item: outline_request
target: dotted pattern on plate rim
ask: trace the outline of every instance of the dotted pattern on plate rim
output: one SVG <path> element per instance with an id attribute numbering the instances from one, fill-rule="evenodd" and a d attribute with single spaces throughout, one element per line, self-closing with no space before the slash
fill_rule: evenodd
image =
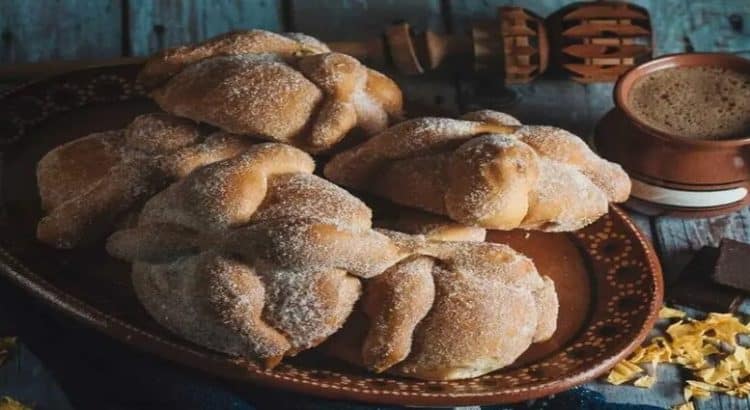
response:
<path id="1" fill-rule="evenodd" d="M 26 130 L 44 121 L 55 114 L 66 112 L 72 109 L 93 103 L 102 103 L 123 101 L 145 97 L 146 93 L 144 89 L 131 78 L 113 73 L 102 73 L 94 76 L 82 77 L 73 75 L 70 81 L 54 82 L 46 86 L 49 80 L 33 83 L 26 87 L 18 89 L 24 91 L 23 95 L 15 98 L 7 98 L 14 94 L 14 90 L 8 91 L 0 101 L 0 112 L 5 113 L 0 120 L 0 144 L 8 144 L 22 140 Z"/>

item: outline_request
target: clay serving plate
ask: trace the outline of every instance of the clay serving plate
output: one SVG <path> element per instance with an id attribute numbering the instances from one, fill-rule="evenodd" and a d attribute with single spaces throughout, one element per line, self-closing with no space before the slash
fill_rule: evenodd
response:
<path id="1" fill-rule="evenodd" d="M 629 92 L 638 80 L 655 71 L 679 67 L 708 66 L 721 67 L 750 74 L 750 60 L 730 54 L 716 53 L 692 53 L 665 56 L 634 67 L 619 78 L 614 89 L 614 97 L 616 108 L 604 116 L 597 126 L 594 141 L 596 148 L 603 157 L 621 164 L 630 175 L 633 182 L 632 200 L 627 205 L 647 213 L 702 217 L 728 213 L 750 204 L 750 137 L 720 140 L 694 139 L 665 133 L 653 128 L 639 120 L 629 107 Z"/>
<path id="2" fill-rule="evenodd" d="M 133 82 L 139 66 L 132 65 L 84 70 L 45 80 L 14 91 L 0 98 L 2 153 L 0 228 L 0 272 L 38 299 L 76 319 L 128 345 L 237 383 L 259 384 L 328 398 L 407 405 L 449 406 L 515 402 L 559 392 L 599 376 L 640 344 L 650 329 L 662 302 L 663 283 L 659 263 L 652 249 L 625 214 L 614 206 L 604 218 L 581 231 L 569 234 L 528 233 L 519 231 L 489 233 L 488 241 L 507 243 L 533 258 L 540 272 L 555 279 L 561 306 L 558 330 L 550 341 L 535 345 L 510 368 L 468 381 L 427 382 L 365 372 L 323 356 L 320 351 L 310 351 L 286 361 L 273 370 L 207 350 L 176 337 L 153 321 L 137 302 L 130 283 L 127 265 L 106 255 L 102 247 L 71 251 L 55 250 L 34 240 L 34 229 L 41 214 L 34 173 L 37 160 L 54 146 L 89 133 L 125 126 L 135 115 L 157 109 Z"/>

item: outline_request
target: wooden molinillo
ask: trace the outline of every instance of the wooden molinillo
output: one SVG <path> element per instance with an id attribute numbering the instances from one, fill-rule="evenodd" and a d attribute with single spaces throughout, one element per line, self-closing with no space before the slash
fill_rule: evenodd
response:
<path id="1" fill-rule="evenodd" d="M 333 50 L 354 56 L 375 65 L 391 65 L 404 74 L 415 75 L 449 64 L 464 71 L 473 71 L 485 78 L 502 78 L 506 84 L 529 82 L 545 72 L 549 62 L 559 69 L 567 71 L 574 80 L 586 83 L 614 81 L 629 68 L 651 58 L 652 38 L 648 12 L 643 8 L 623 2 L 597 1 L 589 3 L 574 3 L 559 10 L 545 20 L 529 10 L 519 7 L 499 7 L 496 18 L 474 21 L 466 33 L 442 34 L 429 30 L 417 32 L 406 22 L 396 23 L 385 28 L 382 35 L 362 41 L 337 41 L 328 43 Z M 2 77 L 25 78 L 34 73 L 47 75 L 51 73 L 93 65 L 102 65 L 101 61 L 73 61 L 0 67 Z M 134 62 L 122 59 L 115 62 Z"/>
<path id="2" fill-rule="evenodd" d="M 427 30 L 421 33 L 416 32 L 405 22 L 394 24 L 386 28 L 383 36 L 360 42 L 334 42 L 328 44 L 333 50 L 349 54 L 376 64 L 392 64 L 404 74 L 421 74 L 428 70 L 434 69 L 450 60 L 460 61 L 462 57 L 467 61 L 471 58 L 473 70 L 479 72 L 497 73 L 504 78 L 505 83 L 525 83 L 532 80 L 546 70 L 549 52 L 546 32 L 543 19 L 528 10 L 518 7 L 500 7 L 495 20 L 479 21 L 472 24 L 471 33 L 446 35 Z"/>
<path id="3" fill-rule="evenodd" d="M 561 9 L 547 18 L 547 26 L 550 31 L 553 55 L 551 57 L 557 66 L 561 67 L 571 75 L 574 80 L 585 83 L 614 81 L 628 69 L 651 58 L 653 48 L 649 15 L 646 9 L 624 2 L 599 1 L 591 3 L 575 3 Z"/>
<path id="4" fill-rule="evenodd" d="M 543 19 L 528 10 L 518 7 L 501 7 L 498 11 L 497 21 L 476 22 L 472 27 L 472 37 L 474 41 L 474 70 L 479 71 L 485 70 L 503 72 L 506 83 L 527 83 L 546 71 L 549 53 L 547 35 Z M 500 25 L 500 32 L 496 30 L 498 21 Z"/>
<path id="5" fill-rule="evenodd" d="M 501 7 L 495 20 L 477 21 L 472 24 L 470 33 L 445 35 L 428 30 L 418 34 L 405 22 L 392 25 L 386 29 L 383 36 L 362 42 L 338 42 L 329 44 L 334 50 L 344 52 L 377 64 L 392 64 L 404 74 L 421 74 L 450 60 L 471 59 L 474 72 L 501 74 L 506 83 L 527 83 L 544 72 L 548 64 L 548 57 L 552 57 L 556 66 L 569 73 L 574 80 L 585 83 L 613 81 L 628 69 L 651 58 L 653 49 L 649 14 L 645 9 L 625 2 L 597 1 L 590 3 L 574 3 L 557 11 L 545 21 L 529 10 L 518 7 Z M 547 27 L 552 35 L 548 40 Z"/>

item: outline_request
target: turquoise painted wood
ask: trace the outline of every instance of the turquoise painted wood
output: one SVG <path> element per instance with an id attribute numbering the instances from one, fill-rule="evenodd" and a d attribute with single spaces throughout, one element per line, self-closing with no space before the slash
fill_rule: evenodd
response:
<path id="1" fill-rule="evenodd" d="M 503 6 L 514 6 L 523 7 L 535 13 L 541 17 L 545 17 L 562 7 L 575 2 L 570 0 L 537 0 L 533 1 L 515 0 L 449 0 L 449 19 L 453 32 L 457 33 L 470 31 L 471 21 L 482 19 L 494 19 L 497 14 L 497 8 Z"/>
<path id="2" fill-rule="evenodd" d="M 632 3 L 646 8 L 651 15 L 656 47 L 655 54 L 660 55 L 688 50 L 701 51 L 721 51 L 750 54 L 750 0 L 631 0 Z M 532 2 L 520 0 L 451 0 L 449 18 L 454 31 L 466 30 L 471 20 L 495 15 L 497 7 L 510 5 L 524 7 L 544 17 L 564 6 L 577 2 L 569 0 L 537 0 Z M 733 29 L 730 20 L 730 16 L 743 20 L 742 29 Z"/>
<path id="3" fill-rule="evenodd" d="M 69 410 L 73 409 L 64 393 L 37 357 L 22 344 L 18 344 L 11 352 L 6 363 L 0 367 L 0 397 L 6 396 L 11 397 L 24 404 L 40 409 Z"/>
<path id="4" fill-rule="evenodd" d="M 326 0 L 318 1 L 294 0 L 289 3 L 290 30 L 307 33 L 326 41 L 343 40 L 361 40 L 374 38 L 382 35 L 385 28 L 391 23 L 402 20 L 408 22 L 417 30 L 431 29 L 439 32 L 445 30 L 440 0 L 400 0 L 366 1 Z M 387 73 L 399 83 L 409 106 L 417 107 L 412 114 L 424 114 L 427 106 L 446 114 L 457 114 L 458 110 L 455 78 L 450 74 L 442 73 L 430 73 L 420 76 L 405 76 L 391 71 Z M 385 67 L 374 66 L 374 68 L 383 70 Z"/>
<path id="5" fill-rule="evenodd" d="M 689 12 L 689 18 L 686 22 L 686 33 L 693 50 L 698 51 L 721 51 L 737 53 L 750 58 L 750 1 L 744 0 L 727 0 L 729 1 L 699 2 L 690 2 L 686 5 Z"/>
<path id="6" fill-rule="evenodd" d="M 122 13 L 120 0 L 60 0 L 56 1 L 20 0 L 1 0 L 0 5 L 0 63 L 36 61 L 55 59 L 111 58 L 122 55 Z"/>
<path id="7" fill-rule="evenodd" d="M 129 47 L 128 52 L 133 55 L 146 55 L 163 48 L 201 40 L 232 30 L 256 28 L 278 31 L 283 30 L 280 2 L 272 0 L 164 0 L 160 1 L 144 0 L 128 0 L 127 5 L 129 23 L 127 28 Z"/>
<path id="8" fill-rule="evenodd" d="M 651 19 L 655 50 L 654 51 L 655 56 L 666 54 L 682 52 L 689 50 L 689 44 L 687 40 L 686 28 L 689 17 L 689 11 L 687 7 L 688 2 L 681 0 L 638 0 L 633 2 L 645 8 L 649 11 Z"/>
<path id="9" fill-rule="evenodd" d="M 388 0 L 366 1 L 336 0 L 292 0 L 290 4 L 291 28 L 296 31 L 308 33 L 326 41 L 337 40 L 356 40 L 367 39 L 381 34 L 385 26 L 396 21 L 403 20 L 421 29 L 428 28 L 440 30 L 443 28 L 443 19 L 439 0 Z"/>

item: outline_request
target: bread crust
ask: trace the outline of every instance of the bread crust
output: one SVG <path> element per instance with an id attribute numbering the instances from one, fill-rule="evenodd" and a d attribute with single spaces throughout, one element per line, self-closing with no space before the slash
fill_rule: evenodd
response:
<path id="1" fill-rule="evenodd" d="M 401 204 L 444 215 L 463 224 L 495 229 L 531 229 L 549 231 L 574 231 L 592 222 L 607 212 L 609 203 L 625 201 L 630 193 L 630 180 L 620 166 L 600 158 L 588 148 L 581 139 L 562 129 L 546 126 L 524 126 L 510 115 L 488 110 L 467 113 L 460 119 L 436 118 L 420 118 L 406 121 L 391 127 L 358 146 L 335 155 L 325 167 L 324 176 L 340 185 L 371 192 Z"/>
<path id="2" fill-rule="evenodd" d="M 384 235 L 370 228 L 371 212 L 365 205 L 342 189 L 312 174 L 314 162 L 306 153 L 287 145 L 267 143 L 253 146 L 240 155 L 200 168 L 151 198 L 143 208 L 136 227 L 115 232 L 107 241 L 107 251 L 114 256 L 133 262 L 133 280 L 137 295 L 152 316 L 171 330 L 190 340 L 213 349 L 262 361 L 270 367 L 282 359 L 319 344 L 342 325 L 360 295 L 361 285 L 358 277 L 369 277 L 382 272 L 405 255 Z"/>
<path id="3" fill-rule="evenodd" d="M 551 282 L 540 277 L 531 261 L 506 246 L 476 242 L 450 242 L 438 240 L 445 222 L 427 217 L 412 220 L 412 226 L 435 237 L 371 229 L 371 212 L 363 203 L 340 188 L 312 174 L 315 165 L 307 153 L 287 145 L 268 143 L 254 145 L 242 154 L 198 169 L 151 198 L 144 207 L 135 227 L 115 232 L 106 243 L 109 254 L 133 263 L 133 280 L 137 295 L 154 319 L 183 337 L 214 350 L 259 360 L 271 368 L 283 358 L 323 343 L 345 325 L 360 300 L 355 316 L 364 314 L 368 326 L 363 336 L 353 339 L 358 351 L 351 361 L 376 371 L 429 379 L 469 378 L 508 365 L 533 342 L 549 337 L 555 328 L 557 299 Z"/>
<path id="4" fill-rule="evenodd" d="M 151 89 L 152 96 L 164 111 L 213 125 L 226 131 L 294 145 L 312 153 L 330 150 L 355 128 L 359 128 L 369 135 L 385 129 L 390 122 L 401 117 L 402 95 L 397 85 L 385 76 L 365 67 L 352 57 L 334 52 L 312 38 L 253 30 L 227 34 L 195 45 L 176 48 L 162 52 L 148 60 L 139 78 Z"/>
<path id="5" fill-rule="evenodd" d="M 436 241 L 389 231 L 383 231 L 396 243 L 413 251 L 415 255 L 400 262 L 381 275 L 365 281 L 361 305 L 344 328 L 327 343 L 326 351 L 338 358 L 376 371 L 429 380 L 450 380 L 476 377 L 509 365 L 533 343 L 549 339 L 557 326 L 558 303 L 552 280 L 538 274 L 531 260 L 504 245 L 487 243 Z"/>
<path id="6" fill-rule="evenodd" d="M 386 229 L 416 235 L 423 235 L 429 239 L 447 241 L 459 241 L 482 242 L 486 239 L 486 229 L 478 227 L 463 225 L 443 216 L 424 212 L 408 208 L 399 209 L 398 215 L 394 218 L 388 219 L 383 219 L 376 221 L 376 226 Z"/>
<path id="7" fill-rule="evenodd" d="M 37 225 L 37 239 L 59 248 L 71 248 L 95 243 L 113 231 L 120 221 L 132 212 L 136 212 L 146 199 L 198 167 L 236 155 L 257 141 L 222 132 L 210 132 L 199 127 L 192 121 L 161 113 L 138 116 L 126 129 L 95 133 L 59 146 L 45 155 L 37 165 L 37 180 L 43 210 L 48 214 Z"/>
<path id="8" fill-rule="evenodd" d="M 311 53 L 330 52 L 329 48 L 315 38 L 299 33 L 287 33 L 279 34 L 263 30 L 240 30 L 222 34 L 195 45 L 186 45 L 165 49 L 157 53 L 148 59 L 138 77 L 138 81 L 149 89 L 156 88 L 188 66 L 195 63 L 214 56 L 225 56 L 243 54 L 269 53 L 288 59 L 300 54 Z"/>

